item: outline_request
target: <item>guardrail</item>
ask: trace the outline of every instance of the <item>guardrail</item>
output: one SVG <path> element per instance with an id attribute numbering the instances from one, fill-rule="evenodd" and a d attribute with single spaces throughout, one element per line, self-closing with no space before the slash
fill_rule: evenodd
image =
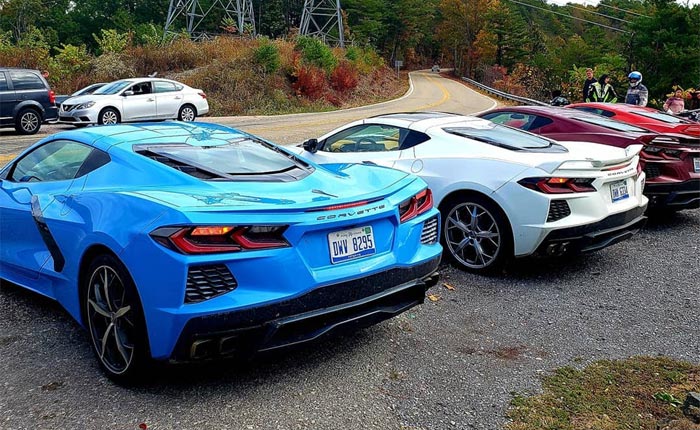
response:
<path id="1" fill-rule="evenodd" d="M 497 90 L 465 77 L 460 78 L 469 84 L 481 89 L 488 93 L 504 99 L 514 101 L 523 104 L 530 105 L 549 106 L 549 103 L 544 102 L 528 98 L 513 95 Z"/>

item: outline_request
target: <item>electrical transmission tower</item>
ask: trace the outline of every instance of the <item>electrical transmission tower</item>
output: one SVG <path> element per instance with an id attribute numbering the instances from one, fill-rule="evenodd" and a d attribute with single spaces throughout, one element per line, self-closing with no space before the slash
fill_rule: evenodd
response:
<path id="1" fill-rule="evenodd" d="M 236 30 L 238 34 L 243 34 L 246 29 L 250 30 L 252 36 L 256 34 L 252 0 L 212 0 L 208 1 L 192 0 L 170 0 L 170 4 L 167 18 L 164 30 L 164 36 L 174 31 L 173 26 L 174 23 L 184 17 L 186 25 L 186 30 L 192 39 L 197 40 L 207 38 L 207 32 L 200 29 L 200 25 L 211 15 L 221 16 L 225 20 L 232 20 L 237 23 Z"/>
<path id="2" fill-rule="evenodd" d="M 340 0 L 305 0 L 301 19 L 300 34 L 314 37 L 318 37 L 326 43 L 331 44 L 336 44 L 341 47 L 344 47 L 344 34 L 342 17 L 341 12 Z"/>

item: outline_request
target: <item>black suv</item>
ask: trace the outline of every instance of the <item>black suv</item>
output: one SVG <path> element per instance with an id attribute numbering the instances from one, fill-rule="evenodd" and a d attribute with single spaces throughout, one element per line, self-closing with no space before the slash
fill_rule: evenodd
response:
<path id="1" fill-rule="evenodd" d="M 17 131 L 22 134 L 34 134 L 38 132 L 43 122 L 54 120 L 58 119 L 58 109 L 55 103 L 55 94 L 39 71 L 26 69 L 0 67 L 0 127 L 9 127 L 14 126 Z"/>

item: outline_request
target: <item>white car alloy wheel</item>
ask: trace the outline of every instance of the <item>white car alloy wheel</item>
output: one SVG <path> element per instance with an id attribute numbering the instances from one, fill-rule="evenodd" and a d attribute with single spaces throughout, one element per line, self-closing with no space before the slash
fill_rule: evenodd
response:
<path id="1" fill-rule="evenodd" d="M 181 106 L 178 118 L 181 121 L 190 122 L 195 120 L 196 116 L 196 115 L 195 111 L 193 107 L 188 105 L 186 105 L 182 107 Z"/>
<path id="2" fill-rule="evenodd" d="M 506 256 L 509 240 L 502 216 L 486 203 L 474 198 L 474 201 L 468 200 L 451 205 L 445 216 L 444 227 L 444 244 L 451 257 L 461 266 L 474 271 L 487 271 L 500 266 Z"/>
<path id="3" fill-rule="evenodd" d="M 105 125 L 110 125 L 119 123 L 119 116 L 118 112 L 113 109 L 104 109 L 100 114 L 99 123 Z"/>

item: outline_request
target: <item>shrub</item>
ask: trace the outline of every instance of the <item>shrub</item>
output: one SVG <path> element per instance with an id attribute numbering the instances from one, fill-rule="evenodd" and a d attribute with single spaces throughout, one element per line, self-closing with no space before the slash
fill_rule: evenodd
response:
<path id="1" fill-rule="evenodd" d="M 337 91 L 344 92 L 351 90 L 357 87 L 358 81 L 358 73 L 355 67 L 348 61 L 342 61 L 333 71 L 330 77 L 331 87 Z"/>
<path id="2" fill-rule="evenodd" d="M 102 29 L 99 37 L 93 33 L 92 35 L 98 45 L 100 53 L 118 53 L 123 51 L 130 43 L 130 35 L 127 33 L 120 33 L 114 29 Z"/>
<path id="3" fill-rule="evenodd" d="M 264 72 L 270 74 L 275 73 L 280 68 L 281 60 L 280 52 L 277 46 L 269 42 L 269 39 L 263 39 L 262 43 L 253 51 L 253 57 L 255 64 L 261 67 Z"/>
<path id="4" fill-rule="evenodd" d="M 92 65 L 94 72 L 94 82 L 102 81 L 107 82 L 129 77 L 133 77 L 135 73 L 134 69 L 123 60 L 120 54 L 108 52 L 92 60 Z"/>
<path id="5" fill-rule="evenodd" d="M 330 48 L 319 39 L 305 36 L 300 36 L 297 40 L 295 49 L 300 51 L 302 54 L 302 59 L 305 63 L 322 69 L 329 73 L 336 67 L 338 61 L 333 54 Z"/>
<path id="6" fill-rule="evenodd" d="M 296 72 L 296 81 L 291 85 L 297 95 L 304 96 L 312 100 L 318 100 L 323 96 L 327 89 L 327 83 L 324 71 L 318 67 L 312 66 L 303 66 Z"/>

